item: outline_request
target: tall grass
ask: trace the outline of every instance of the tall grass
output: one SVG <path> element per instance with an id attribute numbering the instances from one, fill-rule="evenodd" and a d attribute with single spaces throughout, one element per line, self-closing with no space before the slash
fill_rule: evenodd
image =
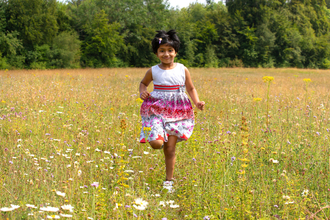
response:
<path id="1" fill-rule="evenodd" d="M 188 141 L 177 145 L 177 161 L 175 169 L 175 192 L 170 194 L 162 190 L 162 183 L 165 177 L 164 157 L 162 151 L 153 150 L 146 144 L 140 144 L 138 140 L 141 127 L 139 114 L 138 85 L 147 69 L 107 69 L 28 71 L 0 71 L 0 183 L 1 187 L 0 208 L 0 219 L 33 219 L 67 217 L 78 219 L 269 219 L 326 219 L 330 217 L 329 204 L 330 193 L 329 178 L 329 132 L 330 126 L 329 103 L 330 71 L 286 69 L 189 69 L 201 100 L 206 101 L 206 108 L 203 112 L 196 110 L 196 123 L 193 135 Z M 136 198 L 141 198 L 148 203 L 145 210 L 139 210 Z M 271 76 L 275 78 L 269 87 L 263 81 L 263 76 Z"/>

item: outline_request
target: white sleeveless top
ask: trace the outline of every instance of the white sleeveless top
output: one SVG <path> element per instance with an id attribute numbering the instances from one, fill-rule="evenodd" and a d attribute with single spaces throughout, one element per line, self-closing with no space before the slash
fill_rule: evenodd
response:
<path id="1" fill-rule="evenodd" d="M 177 63 L 176 67 L 172 69 L 168 70 L 164 70 L 159 67 L 158 65 L 152 66 L 152 76 L 154 85 L 185 85 L 185 68 L 183 64 Z"/>

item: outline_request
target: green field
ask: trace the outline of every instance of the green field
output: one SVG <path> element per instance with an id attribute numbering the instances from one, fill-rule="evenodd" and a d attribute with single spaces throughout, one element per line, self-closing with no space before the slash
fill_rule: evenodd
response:
<path id="1" fill-rule="evenodd" d="M 147 69 L 128 68 L 119 69 L 49 70 L 40 71 L 32 70 L 0 71 L 0 183 L 1 187 L 0 208 L 0 219 L 35 219 L 58 218 L 89 219 L 253 219 L 330 219 L 330 164 L 329 140 L 330 118 L 329 111 L 330 71 L 301 69 L 190 69 L 191 75 L 201 100 L 206 102 L 205 111 L 196 110 L 196 123 L 192 137 L 186 142 L 177 144 L 177 160 L 174 174 L 176 191 L 170 194 L 162 190 L 162 183 L 165 177 L 164 152 L 152 149 L 147 145 L 138 142 L 141 125 L 138 86 Z M 263 82 L 264 75 L 275 78 L 270 82 Z M 143 199 L 144 207 L 139 203 L 138 198 Z"/>

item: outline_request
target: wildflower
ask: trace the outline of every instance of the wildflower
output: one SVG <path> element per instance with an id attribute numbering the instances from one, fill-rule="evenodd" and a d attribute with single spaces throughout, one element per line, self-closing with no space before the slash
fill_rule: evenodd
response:
<path id="1" fill-rule="evenodd" d="M 138 205 L 143 206 L 147 206 L 148 204 L 148 202 L 143 200 L 144 199 L 138 198 L 136 199 L 135 200 L 135 204 Z"/>
<path id="2" fill-rule="evenodd" d="M 240 170 L 236 173 L 241 175 L 245 174 L 245 171 L 244 170 Z"/>
<path id="3" fill-rule="evenodd" d="M 283 195 L 283 197 L 282 195 L 283 199 L 290 199 L 290 196 Z"/>
<path id="4" fill-rule="evenodd" d="M 295 202 L 293 201 L 289 201 L 291 202 L 287 202 L 284 204 L 293 204 Z"/>
<path id="5" fill-rule="evenodd" d="M 81 176 L 82 172 L 81 170 L 78 170 L 78 176 Z"/>
<path id="6" fill-rule="evenodd" d="M 278 160 L 274 160 L 271 162 L 275 163 L 279 163 L 279 161 Z"/>
<path id="7" fill-rule="evenodd" d="M 27 204 L 25 205 L 29 208 L 37 208 L 35 205 Z"/>
<path id="8" fill-rule="evenodd" d="M 308 189 L 305 189 L 302 193 L 303 198 L 305 196 L 306 197 L 308 195 L 309 191 Z"/>
<path id="9" fill-rule="evenodd" d="M 263 80 L 265 83 L 270 82 L 272 82 L 274 79 L 274 77 L 269 76 L 265 76 L 264 75 Z"/>
<path id="10" fill-rule="evenodd" d="M 123 172 L 130 173 L 134 173 L 134 171 L 132 170 L 126 170 Z"/>
<path id="11" fill-rule="evenodd" d="M 162 205 L 164 208 L 166 206 L 164 201 L 160 201 L 159 205 Z"/>
<path id="12" fill-rule="evenodd" d="M 253 101 L 258 102 L 262 100 L 261 98 L 253 98 Z"/>
<path id="13" fill-rule="evenodd" d="M 58 215 L 54 215 L 48 216 L 47 214 L 47 219 L 60 219 L 60 216 Z"/>
<path id="14" fill-rule="evenodd" d="M 74 207 L 70 205 L 64 205 L 60 207 L 64 210 L 67 210 L 71 212 L 73 212 Z"/>
<path id="15" fill-rule="evenodd" d="M 204 216 L 203 220 L 210 220 L 210 217 L 208 216 Z"/>
<path id="16" fill-rule="evenodd" d="M 145 153 L 146 155 L 150 153 L 146 151 L 144 151 L 144 155 Z"/>
<path id="17" fill-rule="evenodd" d="M 59 192 L 61 191 L 56 191 L 56 194 L 60 196 L 65 197 L 65 193 Z"/>
<path id="18" fill-rule="evenodd" d="M 96 187 L 96 189 L 99 185 L 99 182 L 94 182 L 90 185 Z"/>
<path id="19" fill-rule="evenodd" d="M 0 211 L 7 212 L 12 211 L 19 208 L 21 206 L 11 204 L 11 208 L 4 207 L 0 209 Z"/>
<path id="20" fill-rule="evenodd" d="M 41 207 L 40 210 L 41 211 L 56 212 L 60 211 L 59 210 L 59 208 L 47 206 L 48 207 Z"/>
<path id="21" fill-rule="evenodd" d="M 303 79 L 303 81 L 307 83 L 312 82 L 310 78 L 307 78 Z"/>
<path id="22" fill-rule="evenodd" d="M 248 162 L 251 161 L 245 158 L 241 159 L 242 158 L 237 158 L 241 161 L 244 162 Z"/>
<path id="23" fill-rule="evenodd" d="M 144 199 L 138 198 L 136 198 L 134 203 L 136 203 L 132 206 L 136 209 L 139 210 L 145 210 L 147 208 L 148 202 L 143 200 Z"/>
<path id="24" fill-rule="evenodd" d="M 72 218 L 73 216 L 74 215 L 66 214 L 62 214 L 61 212 L 60 216 L 66 218 Z"/>
<path id="25" fill-rule="evenodd" d="M 143 100 L 141 98 L 137 98 L 136 101 L 139 103 L 143 103 Z"/>
<path id="26" fill-rule="evenodd" d="M 171 203 L 170 208 L 178 208 L 180 206 L 178 205 L 172 204 Z"/>

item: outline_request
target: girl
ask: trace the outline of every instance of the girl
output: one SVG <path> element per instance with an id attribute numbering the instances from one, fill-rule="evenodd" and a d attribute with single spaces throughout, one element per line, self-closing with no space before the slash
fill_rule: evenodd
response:
<path id="1" fill-rule="evenodd" d="M 142 128 L 140 136 L 140 143 L 144 143 L 148 141 L 153 149 L 160 149 L 164 148 L 165 161 L 166 167 L 166 181 L 164 181 L 164 186 L 169 192 L 173 192 L 173 176 L 175 160 L 176 159 L 175 152 L 176 143 L 187 139 L 191 136 L 194 126 L 194 112 L 190 101 L 185 92 L 185 88 L 198 109 L 203 110 L 205 102 L 199 100 L 197 92 L 193 85 L 188 69 L 183 65 L 179 63 L 173 63 L 179 49 L 180 41 L 174 30 L 166 31 L 157 31 L 157 33 L 152 41 L 152 47 L 153 51 L 160 60 L 161 63 L 150 68 L 146 73 L 140 84 L 140 98 L 144 100 L 140 111 L 142 119 Z M 151 81 L 153 81 L 154 87 L 154 91 L 150 93 L 146 90 Z M 145 135 L 147 131 L 150 131 L 147 139 Z"/>

